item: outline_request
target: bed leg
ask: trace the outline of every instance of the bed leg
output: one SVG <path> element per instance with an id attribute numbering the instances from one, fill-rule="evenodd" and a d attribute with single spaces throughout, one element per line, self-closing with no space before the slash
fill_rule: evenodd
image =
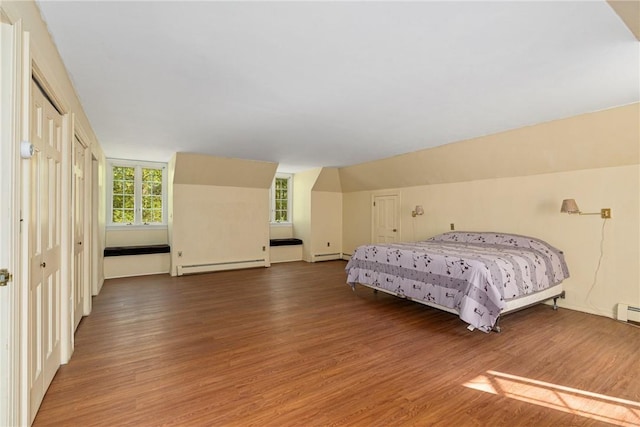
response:
<path id="1" fill-rule="evenodd" d="M 557 310 L 558 308 L 557 302 L 558 298 L 560 298 L 564 299 L 566 294 L 565 295 L 565 291 L 561 291 L 563 292 L 559 295 L 553 298 L 553 310 Z"/>
<path id="2" fill-rule="evenodd" d="M 501 331 L 501 327 L 499 325 L 500 317 L 498 317 L 492 329 L 492 331 L 497 332 L 495 333 L 500 333 Z"/>

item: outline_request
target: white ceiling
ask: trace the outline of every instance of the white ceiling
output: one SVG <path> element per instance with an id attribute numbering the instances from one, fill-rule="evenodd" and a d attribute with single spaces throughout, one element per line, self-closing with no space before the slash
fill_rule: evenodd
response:
<path id="1" fill-rule="evenodd" d="M 279 162 L 281 170 L 293 172 L 319 166 L 345 166 L 556 119 L 639 101 L 640 44 L 605 1 L 579 2 L 186 2 L 40 1 L 40 7 L 98 139 L 108 157 L 165 161 L 176 151 Z"/>

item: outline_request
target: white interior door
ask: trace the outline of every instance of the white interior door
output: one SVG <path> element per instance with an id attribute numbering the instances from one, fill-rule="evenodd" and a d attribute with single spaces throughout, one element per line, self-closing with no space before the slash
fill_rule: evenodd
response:
<path id="1" fill-rule="evenodd" d="M 31 97 L 31 141 L 35 148 L 35 153 L 30 162 L 31 173 L 30 182 L 29 255 L 30 267 L 28 317 L 29 326 L 28 349 L 28 382 L 30 401 L 29 409 L 31 422 L 34 419 L 46 391 L 60 365 L 61 355 L 61 219 L 61 207 L 62 117 L 46 98 L 36 84 L 32 82 Z"/>
<path id="2" fill-rule="evenodd" d="M 397 242 L 399 239 L 399 223 L 400 211 L 399 197 L 396 193 L 389 195 L 376 195 L 373 199 L 373 243 L 386 243 Z"/>
<path id="3" fill-rule="evenodd" d="M 73 209 L 74 221 L 74 232 L 73 236 L 74 256 L 73 306 L 74 318 L 74 330 L 76 329 L 85 313 L 88 298 L 87 265 L 85 234 L 85 159 L 86 149 L 76 136 L 74 139 L 73 157 L 73 187 L 72 191 L 74 203 Z"/>

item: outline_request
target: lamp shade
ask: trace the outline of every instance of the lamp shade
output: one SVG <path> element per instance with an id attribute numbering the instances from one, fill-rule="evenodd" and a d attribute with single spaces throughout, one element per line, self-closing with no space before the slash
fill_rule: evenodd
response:
<path id="1" fill-rule="evenodd" d="M 566 199 L 562 201 L 561 212 L 563 213 L 567 213 L 571 214 L 580 213 L 580 211 L 576 202 L 575 199 Z"/>

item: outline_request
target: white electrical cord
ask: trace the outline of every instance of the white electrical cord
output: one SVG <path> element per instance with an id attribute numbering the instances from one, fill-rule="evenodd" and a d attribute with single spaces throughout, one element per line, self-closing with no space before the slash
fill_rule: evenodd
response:
<path id="1" fill-rule="evenodd" d="M 597 278 L 603 257 L 604 253 L 604 241 L 605 235 L 604 233 L 607 220 L 604 218 L 601 230 L 600 254 L 597 266 L 595 271 L 594 276 L 593 282 L 587 294 L 586 298 L 587 302 L 596 312 L 608 317 L 608 315 L 599 310 L 596 306 L 591 303 L 590 297 L 593 290 L 597 282 Z M 615 320 L 619 322 L 636 328 L 640 328 L 640 326 L 627 322 L 615 319 Z"/>
<path id="2" fill-rule="evenodd" d="M 600 314 L 607 315 L 599 310 L 596 306 L 592 304 L 590 298 L 591 294 L 597 283 L 597 279 L 604 253 L 605 226 L 607 222 L 607 219 L 603 219 L 603 222 L 601 230 L 600 255 L 594 275 L 593 282 L 587 294 L 586 299 L 587 302 L 591 307 L 593 309 Z"/>
<path id="3" fill-rule="evenodd" d="M 414 216 L 412 219 L 412 228 L 413 240 L 415 243 L 416 239 L 415 224 L 416 219 Z"/>

